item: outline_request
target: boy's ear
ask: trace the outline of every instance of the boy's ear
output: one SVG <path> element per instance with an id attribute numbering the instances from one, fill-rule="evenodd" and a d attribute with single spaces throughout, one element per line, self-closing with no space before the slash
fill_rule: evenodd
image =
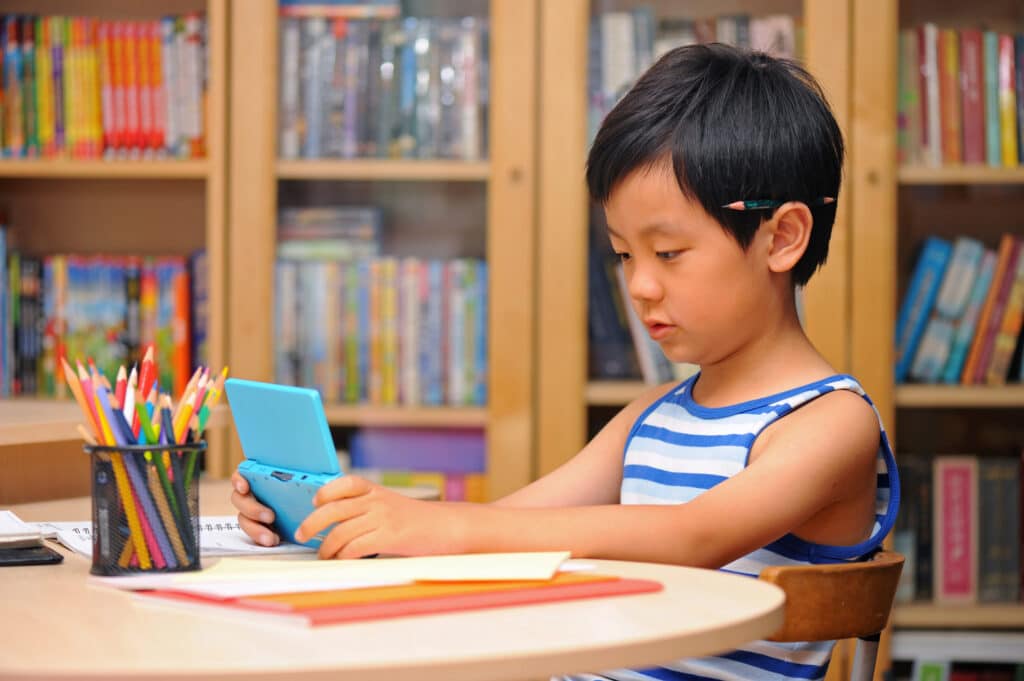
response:
<path id="1" fill-rule="evenodd" d="M 764 226 L 769 228 L 770 240 L 767 261 L 770 271 L 781 273 L 791 271 L 803 256 L 807 248 L 813 225 L 813 218 L 809 208 L 803 202 L 788 202 L 777 208 L 771 220 Z"/>

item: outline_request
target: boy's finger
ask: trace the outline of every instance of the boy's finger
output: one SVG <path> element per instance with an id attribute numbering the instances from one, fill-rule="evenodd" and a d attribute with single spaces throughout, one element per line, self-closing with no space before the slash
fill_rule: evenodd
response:
<path id="1" fill-rule="evenodd" d="M 365 520 L 365 516 L 353 519 L 347 522 L 335 525 L 327 535 L 318 550 L 319 559 L 329 559 L 337 556 L 340 557 L 345 548 L 354 540 L 365 535 L 373 530 L 371 524 Z"/>
<path id="2" fill-rule="evenodd" d="M 280 542 L 280 538 L 275 533 L 265 526 L 239 513 L 238 519 L 239 525 L 244 532 L 258 544 L 265 546 L 275 546 Z"/>
<path id="3" fill-rule="evenodd" d="M 242 494 L 245 494 L 249 492 L 249 485 L 247 480 L 236 470 L 231 474 L 231 482 L 233 489 Z"/>
<path id="4" fill-rule="evenodd" d="M 333 501 L 319 506 L 304 519 L 295 533 L 295 541 L 302 543 L 313 537 L 326 528 L 336 523 L 340 523 L 363 514 L 365 506 L 356 499 L 343 499 L 338 501 Z"/>
<path id="5" fill-rule="evenodd" d="M 232 492 L 231 501 L 234 507 L 243 515 L 257 522 L 269 525 L 274 521 L 274 514 L 272 510 L 258 502 L 254 496 L 250 494 L 240 494 L 237 492 Z"/>
<path id="6" fill-rule="evenodd" d="M 313 503 L 317 506 L 333 501 L 365 494 L 371 489 L 371 483 L 358 476 L 350 476 L 346 475 L 335 479 L 323 485 L 314 496 Z"/>

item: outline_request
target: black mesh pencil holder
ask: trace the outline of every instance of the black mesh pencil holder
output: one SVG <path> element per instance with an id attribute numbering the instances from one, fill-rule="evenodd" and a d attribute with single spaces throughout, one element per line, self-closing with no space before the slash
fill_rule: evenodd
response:
<path id="1" fill-rule="evenodd" d="M 171 572 L 200 569 L 199 516 L 198 490 L 199 482 L 199 453 L 207 448 L 204 440 L 192 443 L 170 445 L 84 446 L 91 459 L 92 491 L 92 574 L 114 576 L 144 572 Z"/>

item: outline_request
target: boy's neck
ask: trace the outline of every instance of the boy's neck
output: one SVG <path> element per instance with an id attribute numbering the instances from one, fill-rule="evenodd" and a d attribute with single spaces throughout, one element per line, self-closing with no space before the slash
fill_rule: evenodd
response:
<path id="1" fill-rule="evenodd" d="M 772 317 L 750 341 L 726 357 L 715 363 L 701 365 L 701 373 L 693 389 L 693 399 L 705 407 L 728 406 L 770 395 L 826 378 L 836 373 L 809 340 L 800 323 L 794 307 Z"/>

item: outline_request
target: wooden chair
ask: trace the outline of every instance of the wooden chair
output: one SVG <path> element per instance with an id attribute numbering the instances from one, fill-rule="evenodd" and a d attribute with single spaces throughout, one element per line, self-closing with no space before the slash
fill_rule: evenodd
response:
<path id="1" fill-rule="evenodd" d="M 851 676 L 851 681 L 872 681 L 880 634 L 887 623 L 904 560 L 902 554 L 882 550 L 869 561 L 848 563 L 802 566 L 776 566 L 765 568 L 758 578 L 780 587 L 786 594 L 785 615 L 783 627 L 767 640 L 782 642 L 830 640 L 858 638 Z"/>

